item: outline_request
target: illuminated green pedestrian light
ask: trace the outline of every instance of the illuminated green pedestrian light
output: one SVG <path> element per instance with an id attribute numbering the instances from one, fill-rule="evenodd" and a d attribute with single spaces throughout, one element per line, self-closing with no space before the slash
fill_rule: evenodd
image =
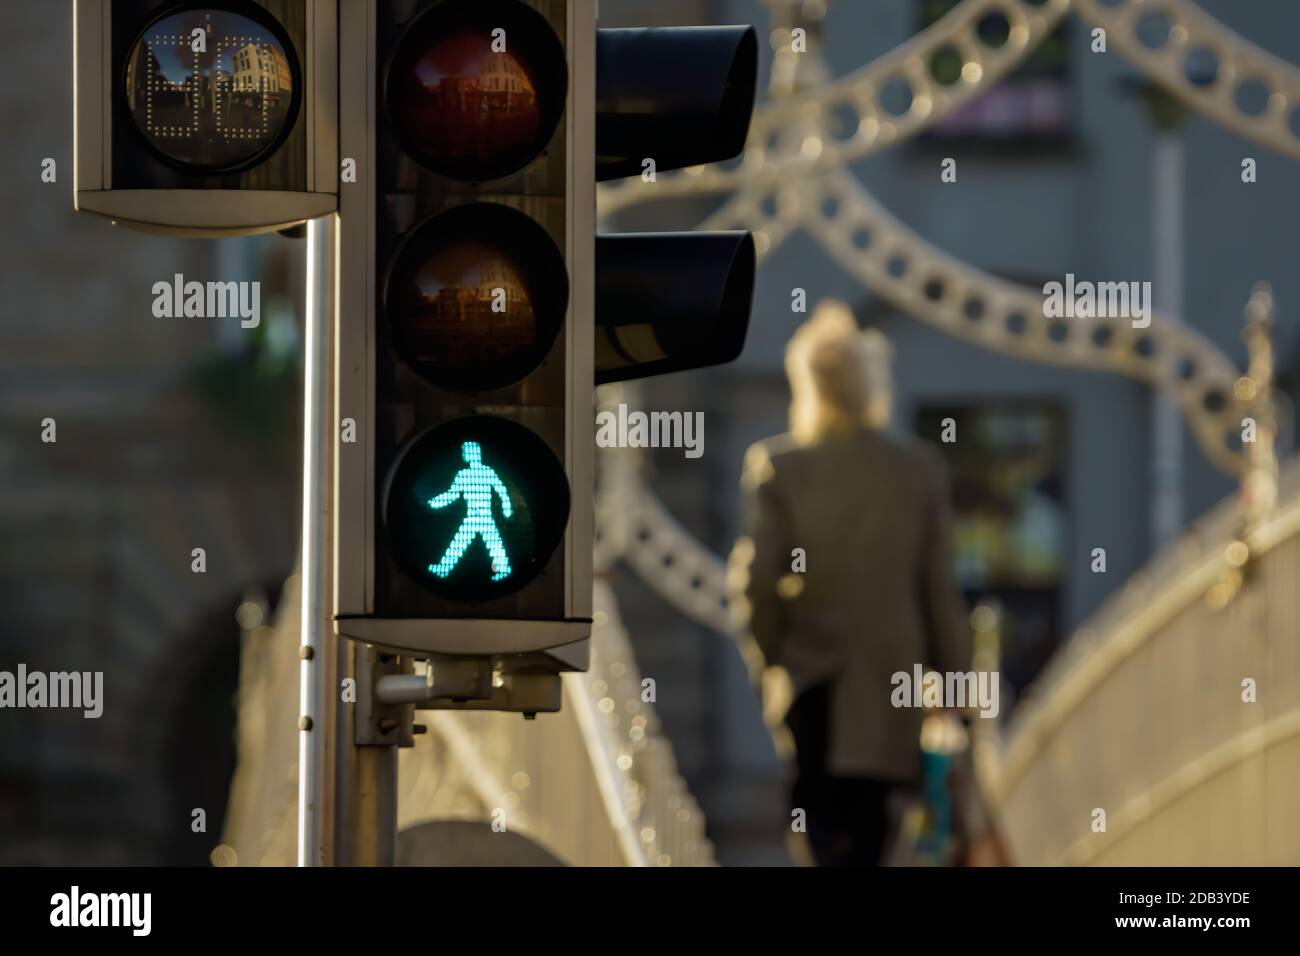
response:
<path id="1" fill-rule="evenodd" d="M 427 502 L 432 509 L 442 509 L 463 498 L 466 506 L 465 517 L 438 564 L 429 566 L 428 571 L 441 578 L 448 578 L 474 540 L 480 537 L 491 555 L 492 581 L 502 581 L 512 573 L 509 558 L 492 512 L 493 494 L 499 496 L 504 517 L 508 520 L 514 514 L 508 491 L 494 469 L 483 464 L 481 448 L 477 442 L 466 441 L 462 443 L 462 455 L 467 467 L 458 472 L 449 489 Z"/>
<path id="2" fill-rule="evenodd" d="M 569 512 L 569 487 L 563 467 L 550 445 L 530 429 L 507 419 L 476 414 L 435 426 L 408 443 L 388 472 L 383 518 L 393 558 L 409 579 L 442 598 L 479 604 L 517 592 L 543 572 L 564 534 Z"/>

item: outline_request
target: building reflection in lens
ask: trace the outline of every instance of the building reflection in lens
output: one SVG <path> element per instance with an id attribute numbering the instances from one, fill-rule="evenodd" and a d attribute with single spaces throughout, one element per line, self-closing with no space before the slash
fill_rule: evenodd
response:
<path id="1" fill-rule="evenodd" d="M 458 380 L 470 374 L 490 388 L 506 384 L 525 373 L 539 344 L 538 321 L 528 288 L 514 260 L 499 249 L 480 241 L 462 240 L 438 250 L 411 274 L 404 288 L 397 290 L 399 336 L 405 341 L 405 359 L 434 381 Z"/>
<path id="2" fill-rule="evenodd" d="M 390 114 L 405 148 L 423 165 L 435 173 L 466 181 L 488 181 L 512 174 L 527 165 L 546 148 L 561 112 L 566 69 L 562 51 L 541 41 L 538 33 L 519 28 L 507 31 L 512 43 L 502 51 L 489 23 L 439 31 L 435 20 L 417 24 L 400 42 L 389 79 L 388 98 Z"/>
<path id="3" fill-rule="evenodd" d="M 217 171 L 246 165 L 277 143 L 292 122 L 294 106 L 294 71 L 289 50 L 269 27 L 242 15 L 225 11 L 197 9 L 174 13 L 153 23 L 136 41 L 128 56 L 124 81 L 128 111 L 137 129 L 154 148 L 173 163 Z"/>

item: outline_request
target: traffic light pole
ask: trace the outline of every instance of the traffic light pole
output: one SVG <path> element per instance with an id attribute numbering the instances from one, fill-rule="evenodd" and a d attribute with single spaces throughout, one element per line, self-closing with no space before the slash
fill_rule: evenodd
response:
<path id="1" fill-rule="evenodd" d="M 303 486 L 301 585 L 298 866 L 362 865 L 383 866 L 395 863 L 397 746 L 357 745 L 355 700 L 368 700 L 373 676 L 362 657 L 373 653 L 367 645 L 335 635 L 333 617 L 333 506 L 334 456 L 339 435 L 333 362 L 338 311 L 339 220 L 334 214 L 308 223 L 305 319 Z M 351 677 L 358 692 L 344 700 L 342 679 Z"/>
<path id="2" fill-rule="evenodd" d="M 302 522 L 302 549 L 300 567 L 301 632 L 300 655 L 298 866 L 331 865 L 334 861 L 335 762 L 339 744 L 347 739 L 338 733 L 339 697 L 331 689 L 337 687 L 340 656 L 330 614 L 333 447 L 333 400 L 331 348 L 334 333 L 337 217 L 333 215 L 312 220 L 308 225 L 305 301 Z"/>
<path id="3" fill-rule="evenodd" d="M 300 864 L 385 865 L 396 860 L 397 748 L 413 746 L 414 709 L 559 710 L 560 672 L 586 669 L 591 624 L 592 490 L 591 394 L 594 383 L 727 363 L 739 353 L 749 321 L 755 253 L 749 234 L 595 236 L 595 182 L 640 174 L 647 162 L 664 170 L 729 159 L 744 147 L 756 88 L 757 36 L 748 27 L 597 31 L 591 0 L 386 2 L 351 0 L 338 6 L 338 217 L 312 223 L 305 429 Z M 430 661 L 422 679 L 412 671 L 418 659 Z"/>
<path id="4" fill-rule="evenodd" d="M 398 745 L 356 745 L 354 726 L 355 706 L 339 707 L 340 718 L 337 723 L 341 745 L 339 749 L 336 783 L 338 797 L 335 831 L 335 864 L 347 866 L 391 866 L 395 864 L 397 821 L 397 767 Z M 339 636 L 341 659 L 353 663 L 352 675 L 357 679 L 359 694 L 369 693 L 362 686 L 362 679 L 371 680 L 364 667 L 356 666 L 356 657 L 374 652 L 365 644 Z"/>

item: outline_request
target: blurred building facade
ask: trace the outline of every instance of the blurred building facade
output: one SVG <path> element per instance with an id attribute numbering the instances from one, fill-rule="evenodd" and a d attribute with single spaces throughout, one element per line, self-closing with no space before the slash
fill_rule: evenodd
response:
<path id="1" fill-rule="evenodd" d="M 294 243 L 278 237 L 224 242 L 178 241 L 128 232 L 72 210 L 71 4 L 0 7 L 0 68 L 6 77 L 0 108 L 9 131 L 0 192 L 7 219 L 0 235 L 5 291 L 0 357 L 0 670 L 103 671 L 103 715 L 89 720 L 76 710 L 7 710 L 0 714 L 0 863 L 204 863 L 220 829 L 234 757 L 234 704 L 240 633 L 234 613 L 244 599 L 272 595 L 293 567 L 298 528 L 297 342 L 287 289 L 297 286 Z M 263 282 L 260 327 L 243 330 L 238 320 L 164 319 L 153 315 L 153 285 L 176 276 Z M 42 183 L 42 162 L 54 159 L 57 181 Z M 195 573 L 193 549 L 202 547 L 206 571 Z M 42 441 L 47 419 L 54 422 L 53 442 Z M 197 832 L 195 810 L 203 810 L 205 832 Z"/>

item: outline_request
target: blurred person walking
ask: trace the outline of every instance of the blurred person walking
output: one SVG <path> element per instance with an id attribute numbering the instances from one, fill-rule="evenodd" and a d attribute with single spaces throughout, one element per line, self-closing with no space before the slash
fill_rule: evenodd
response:
<path id="1" fill-rule="evenodd" d="M 923 709 L 893 707 L 891 675 L 911 672 L 918 662 L 943 671 L 965 671 L 972 661 L 964 604 L 951 572 L 951 507 L 945 469 L 936 452 L 918 441 L 885 435 L 891 412 L 890 347 L 881 332 L 859 330 L 846 304 L 826 301 L 788 343 L 785 362 L 792 393 L 789 433 L 753 444 L 746 455 L 741 485 L 747 498 L 749 536 L 738 541 L 730 562 L 734 605 L 770 665 L 765 678 L 788 676 L 786 718 L 796 751 L 791 810 L 802 811 L 812 856 L 820 866 L 878 866 L 888 834 L 890 796 L 898 789 L 916 790 L 922 775 L 920 740 Z"/>

